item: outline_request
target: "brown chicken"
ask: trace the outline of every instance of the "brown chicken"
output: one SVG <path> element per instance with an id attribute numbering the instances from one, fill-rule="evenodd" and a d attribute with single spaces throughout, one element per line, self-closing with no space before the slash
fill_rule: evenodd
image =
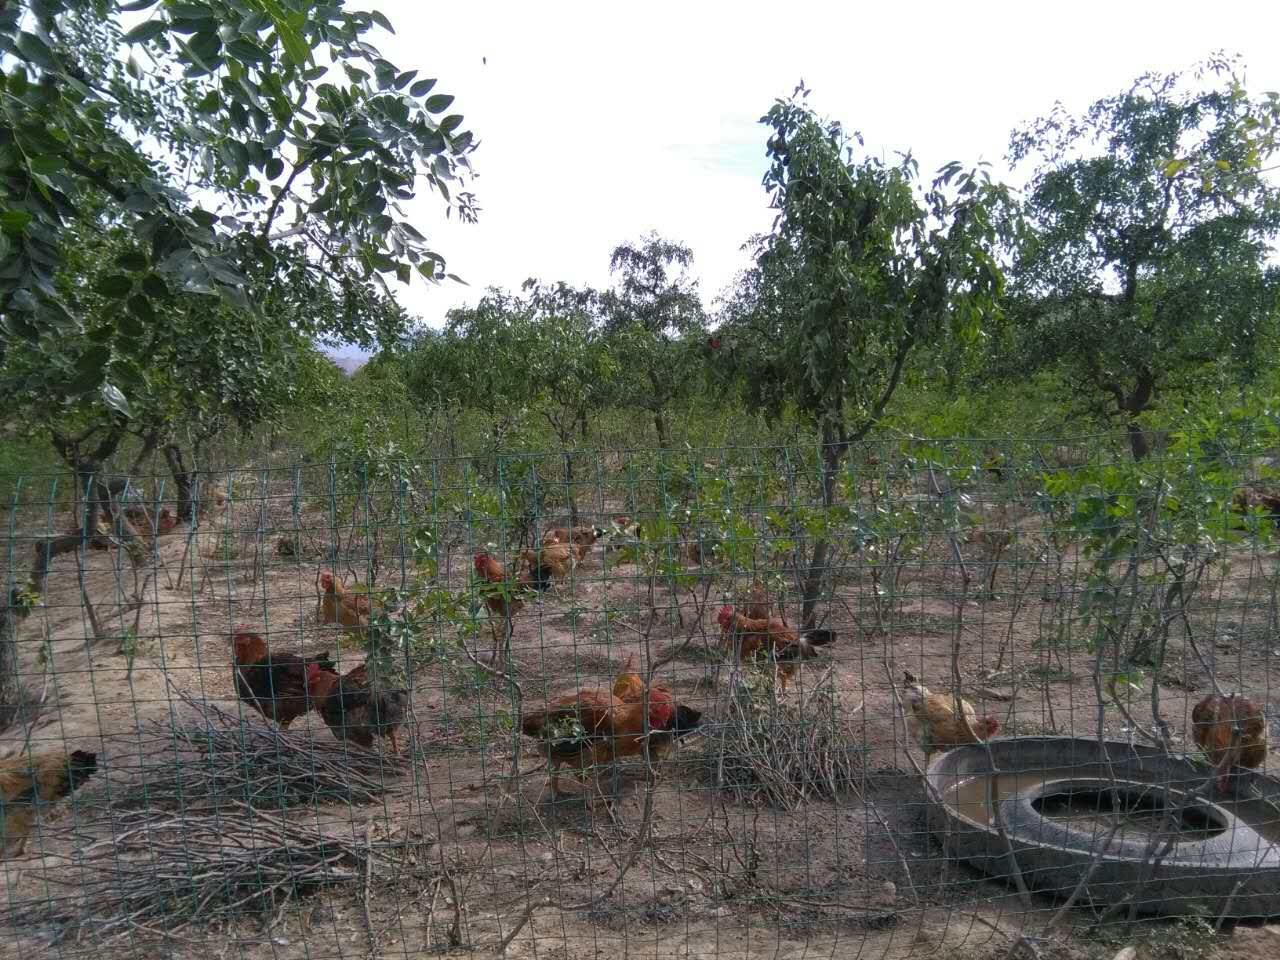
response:
<path id="1" fill-rule="evenodd" d="M 605 543 L 605 553 L 610 554 L 636 546 L 641 537 L 642 531 L 641 525 L 623 514 L 613 518 L 610 529 L 606 532 Z"/>
<path id="2" fill-rule="evenodd" d="M 526 550 L 521 553 L 521 560 L 526 566 L 531 578 L 538 582 L 546 582 L 549 586 L 552 577 L 568 577 L 578 562 L 574 546 L 567 543 L 552 543 L 544 545 L 539 551 Z"/>
<path id="3" fill-rule="evenodd" d="M 308 657 L 285 653 L 272 653 L 265 639 L 256 633 L 239 628 L 233 637 L 233 664 L 234 684 L 238 697 L 263 715 L 286 728 L 314 705 L 308 696 L 309 687 L 319 675 L 327 673 L 336 677 L 336 664 L 330 659 L 327 651 Z"/>
<path id="4" fill-rule="evenodd" d="M 552 700 L 542 708 L 523 716 L 521 726 L 523 734 L 541 741 L 541 750 L 547 758 L 552 794 L 559 795 L 559 767 L 566 764 L 575 767 L 581 777 L 593 765 L 607 764 L 619 758 L 644 755 L 647 740 L 650 758 L 662 755 L 677 740 L 697 729 L 701 721 L 701 712 L 677 703 L 669 690 L 657 686 L 649 688 L 647 725 L 641 684 L 640 700 L 623 700 L 606 690 L 590 690 Z"/>
<path id="5" fill-rule="evenodd" d="M 575 554 L 575 559 L 579 562 L 583 561 L 590 552 L 595 543 L 606 535 L 607 531 L 602 528 L 591 526 L 576 526 L 571 528 L 554 528 L 549 530 L 544 534 L 542 542 L 544 547 L 554 544 L 571 544 Z"/>
<path id="6" fill-rule="evenodd" d="M 402 688 L 389 688 L 380 683 L 371 682 L 366 664 L 361 664 L 339 678 L 336 674 L 319 673 L 309 685 L 309 692 L 319 713 L 336 737 L 372 750 L 375 737 L 390 739 L 392 753 L 399 753 L 397 734 L 404 722 L 409 702 L 409 691 Z"/>
<path id="7" fill-rule="evenodd" d="M 3 817 L 3 835 L 0 839 L 0 853 L 5 857 L 22 855 L 32 829 L 40 815 L 41 809 L 73 793 L 97 771 L 97 756 L 93 752 L 52 750 L 33 756 L 24 751 L 0 761 L 0 811 Z"/>
<path id="8" fill-rule="evenodd" d="M 1253 486 L 1245 486 L 1236 490 L 1233 496 L 1232 508 L 1234 512 L 1242 514 L 1257 510 L 1261 512 L 1276 525 L 1280 527 L 1280 494 Z"/>
<path id="9" fill-rule="evenodd" d="M 374 612 L 382 607 L 365 593 L 348 593 L 342 582 L 326 571 L 321 573 L 318 578 L 319 587 L 323 592 L 318 611 L 321 622 L 327 624 L 337 623 L 349 630 L 364 631 L 368 629 L 371 617 Z"/>
<path id="10" fill-rule="evenodd" d="M 959 745 L 975 743 L 987 740 L 999 731 L 999 723 L 994 717 L 986 716 L 979 719 L 972 704 L 961 698 L 960 707 L 967 725 L 957 717 L 955 709 L 956 698 L 950 694 L 933 694 L 908 671 L 904 671 L 904 685 L 906 689 L 905 715 L 909 732 L 924 751 L 926 767 L 934 753 L 947 750 Z"/>
<path id="11" fill-rule="evenodd" d="M 502 562 L 484 551 L 474 555 L 474 567 L 477 579 L 498 589 L 483 590 L 484 602 L 491 613 L 509 620 L 521 610 L 525 601 L 523 597 L 533 591 L 544 592 L 551 587 L 551 570 L 539 566 L 513 577 Z"/>
<path id="12" fill-rule="evenodd" d="M 1228 696 L 1212 694 L 1200 701 L 1192 710 L 1193 737 L 1218 772 L 1218 787 L 1224 794 L 1227 790 L 1233 767 L 1257 768 L 1264 763 L 1267 752 L 1267 725 L 1263 709 L 1247 698 L 1233 694 Z"/>
<path id="13" fill-rule="evenodd" d="M 747 601 L 740 611 L 747 618 L 753 620 L 768 620 L 772 614 L 772 605 L 764 584 L 758 579 L 754 579 L 750 587 L 747 596 Z"/>
<path id="14" fill-rule="evenodd" d="M 745 663 L 760 654 L 774 667 L 784 696 L 787 685 L 803 660 L 811 659 L 817 656 L 816 648 L 833 643 L 837 635 L 829 629 L 815 629 L 800 633 L 787 627 L 782 620 L 774 618 L 752 619 L 734 611 L 733 607 L 725 604 L 720 610 L 717 619 L 722 631 L 722 642 L 730 654 L 740 663 Z"/>
<path id="15" fill-rule="evenodd" d="M 151 519 L 146 509 L 141 507 L 131 507 L 124 510 L 125 514 L 140 535 L 147 536 L 151 535 L 153 531 Z M 156 535 L 161 536 L 171 533 L 178 525 L 177 517 L 167 507 L 161 509 L 156 517 L 154 531 Z"/>
<path id="16" fill-rule="evenodd" d="M 615 697 L 626 702 L 641 702 L 645 686 L 643 678 L 633 670 L 635 656 L 631 653 L 622 671 L 615 679 L 611 692 Z"/>

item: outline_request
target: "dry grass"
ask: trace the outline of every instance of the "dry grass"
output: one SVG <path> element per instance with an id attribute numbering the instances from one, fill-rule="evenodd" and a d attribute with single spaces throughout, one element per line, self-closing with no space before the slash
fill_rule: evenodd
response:
<path id="1" fill-rule="evenodd" d="M 832 800 L 853 789 L 862 766 L 863 748 L 860 734 L 849 721 L 862 707 L 849 711 L 841 704 L 829 669 L 808 691 L 794 690 L 786 701 L 775 698 L 769 676 L 751 672 L 732 674 L 731 690 L 715 723 L 706 726 L 704 759 L 712 782 L 739 803 L 760 804 L 789 810 L 808 800 Z"/>
<path id="2" fill-rule="evenodd" d="M 319 802 L 357 805 L 371 802 L 385 795 L 408 766 L 403 759 L 354 748 L 336 739 L 314 739 L 270 725 L 240 718 L 208 702 L 184 697 L 198 715 L 190 718 L 151 722 L 159 740 L 173 748 L 140 760 L 135 768 L 115 763 L 114 773 L 127 772 L 128 787 L 117 802 L 121 806 L 173 807 L 185 809 L 220 808 L 229 801 L 265 810 Z"/>
<path id="3" fill-rule="evenodd" d="M 96 941 L 143 932 L 171 937 L 196 924 L 257 914 L 277 922 L 284 906 L 294 897 L 341 884 L 369 883 L 374 879 L 403 873 L 402 857 L 393 857 L 394 852 L 408 853 L 403 844 L 373 843 L 368 834 L 362 839 L 329 835 L 302 821 L 286 820 L 240 804 L 230 804 L 214 814 L 157 815 L 155 811 L 110 812 L 109 838 L 88 845 L 78 852 L 79 874 L 55 881 L 75 891 L 74 896 L 11 916 L 7 921 L 19 930 L 37 928 L 58 940 L 85 935 Z"/>

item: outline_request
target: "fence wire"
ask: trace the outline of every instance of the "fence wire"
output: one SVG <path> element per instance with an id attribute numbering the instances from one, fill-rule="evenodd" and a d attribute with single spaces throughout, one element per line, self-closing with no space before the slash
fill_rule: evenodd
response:
<path id="1" fill-rule="evenodd" d="M 80 957 L 109 943 L 112 955 L 335 958 L 452 952 L 567 957 L 609 955 L 1002 956 L 1068 939 L 1088 947 L 1155 935 L 1180 915 L 1179 937 L 1280 913 L 1280 784 L 1267 777 L 1271 671 L 1280 646 L 1272 461 L 1175 444 L 1140 464 L 1086 441 L 863 445 L 835 458 L 805 447 L 587 452 L 460 459 L 310 463 L 204 473 L 189 491 L 165 476 L 12 478 L 5 522 L 8 602 L 0 616 L 0 771 L 6 939 L 14 952 Z"/>

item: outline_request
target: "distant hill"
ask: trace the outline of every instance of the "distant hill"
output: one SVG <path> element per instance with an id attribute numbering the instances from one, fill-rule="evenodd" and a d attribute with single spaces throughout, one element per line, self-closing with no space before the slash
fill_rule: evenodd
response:
<path id="1" fill-rule="evenodd" d="M 349 376 L 353 374 L 367 362 L 366 358 L 350 356 L 334 356 L 330 359 Z"/>
<path id="2" fill-rule="evenodd" d="M 352 375 L 368 361 L 369 357 L 348 347 L 341 352 L 325 351 L 326 355 L 348 376 Z"/>

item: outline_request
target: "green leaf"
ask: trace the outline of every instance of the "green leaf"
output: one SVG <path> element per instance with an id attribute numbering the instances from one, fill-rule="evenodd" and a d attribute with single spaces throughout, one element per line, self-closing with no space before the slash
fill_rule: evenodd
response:
<path id="1" fill-rule="evenodd" d="M 133 281 L 127 276 L 117 274 L 104 277 L 98 282 L 95 289 L 98 293 L 106 297 L 117 298 L 123 297 L 133 289 Z"/>
<path id="2" fill-rule="evenodd" d="M 0 212 L 0 230 L 9 235 L 19 235 L 23 233 L 32 218 L 32 214 L 26 211 L 9 209 Z"/>
<path id="3" fill-rule="evenodd" d="M 127 417 L 132 417 L 132 412 L 126 397 L 117 387 L 108 382 L 102 385 L 100 394 L 103 401 L 110 409 Z"/>
<path id="4" fill-rule="evenodd" d="M 148 297 L 152 299 L 159 299 L 167 296 L 169 292 L 168 286 L 162 277 L 157 274 L 153 273 L 143 278 L 141 285 L 142 292 Z"/>
<path id="5" fill-rule="evenodd" d="M 437 81 L 433 77 L 415 82 L 410 88 L 410 95 L 416 98 L 420 98 L 426 95 L 434 86 Z"/>
<path id="6" fill-rule="evenodd" d="M 440 113 L 447 109 L 455 99 L 454 96 L 445 94 L 438 94 L 428 98 L 425 103 L 425 109 L 431 113 Z"/>
<path id="7" fill-rule="evenodd" d="M 16 45 L 17 52 L 26 60 L 44 69 L 56 71 L 57 67 L 52 51 L 42 38 L 23 30 L 19 35 Z"/>
<path id="8" fill-rule="evenodd" d="M 147 297 L 136 294 L 129 298 L 127 303 L 129 312 L 146 324 L 155 323 L 156 317 L 153 306 Z"/>
<path id="9" fill-rule="evenodd" d="M 102 384 L 111 355 L 109 346 L 100 344 L 89 348 L 77 360 L 75 366 L 75 375 L 71 385 L 72 391 L 80 395 L 87 394 Z"/>
<path id="10" fill-rule="evenodd" d="M 121 269 L 133 272 L 137 272 L 146 269 L 149 262 L 145 254 L 138 251 L 128 251 L 118 256 L 115 262 Z"/>
<path id="11" fill-rule="evenodd" d="M 169 24 L 163 19 L 155 18 L 142 23 L 127 32 L 122 39 L 126 43 L 131 44 L 144 43 L 166 32 Z"/>
<path id="12" fill-rule="evenodd" d="M 280 41 L 288 61 L 294 66 L 301 68 L 306 66 L 312 56 L 310 47 L 294 27 L 282 18 L 272 17 Z"/>
<path id="13" fill-rule="evenodd" d="M 33 173 L 44 175 L 50 175 L 56 173 L 65 168 L 67 159 L 58 155 L 41 155 L 31 159 L 30 168 Z"/>
<path id="14" fill-rule="evenodd" d="M 1163 169 L 1164 176 L 1168 178 L 1173 178 L 1188 166 L 1188 162 L 1184 159 L 1174 159 L 1167 162 Z"/>

